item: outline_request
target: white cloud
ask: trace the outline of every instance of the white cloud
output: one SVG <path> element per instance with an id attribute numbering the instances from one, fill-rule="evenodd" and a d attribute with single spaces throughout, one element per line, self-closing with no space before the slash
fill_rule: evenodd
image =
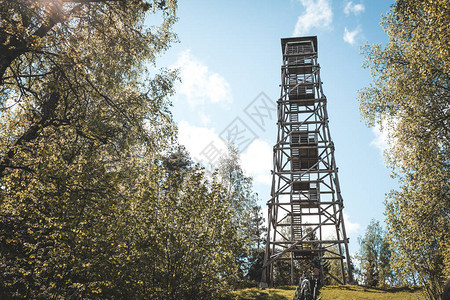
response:
<path id="1" fill-rule="evenodd" d="M 350 221 L 350 217 L 344 212 L 343 214 L 346 231 L 347 236 L 351 234 L 356 233 L 361 229 L 361 225 L 358 223 L 354 223 Z"/>
<path id="2" fill-rule="evenodd" d="M 260 139 L 256 139 L 250 144 L 245 152 L 241 154 L 241 164 L 243 169 L 247 175 L 253 177 L 255 182 L 261 183 L 266 185 L 271 186 L 272 180 L 271 171 L 273 167 L 273 151 L 271 146 L 266 142 Z"/>
<path id="3" fill-rule="evenodd" d="M 227 147 L 224 141 L 220 139 L 214 129 L 203 127 L 199 127 L 192 125 L 185 121 L 180 121 L 178 124 L 178 139 L 180 144 L 184 145 L 194 161 L 206 163 L 215 163 L 221 154 L 225 154 L 227 150 Z"/>
<path id="4" fill-rule="evenodd" d="M 344 41 L 352 45 L 354 45 L 355 44 L 357 35 L 361 32 L 361 30 L 359 26 L 355 29 L 356 30 L 350 31 L 345 27 L 343 39 L 344 39 Z"/>
<path id="5" fill-rule="evenodd" d="M 357 15 L 365 11 L 365 6 L 362 4 L 361 3 L 357 4 L 353 4 L 353 2 L 352 1 L 348 1 L 344 9 L 344 13 L 349 16 L 352 12 L 355 15 Z"/>
<path id="6" fill-rule="evenodd" d="M 223 76 L 217 73 L 211 72 L 208 67 L 193 55 L 189 49 L 180 53 L 177 62 L 173 67 L 179 68 L 181 81 L 178 88 L 177 87 L 178 94 L 185 96 L 188 103 L 192 108 L 209 103 L 216 104 L 223 104 L 226 108 L 233 102 L 230 85 Z"/>
<path id="7" fill-rule="evenodd" d="M 216 164 L 219 157 L 227 152 L 227 145 L 219 136 L 214 129 L 203 127 L 199 127 L 192 125 L 185 121 L 178 122 L 178 139 L 180 144 L 184 145 L 190 154 L 194 161 L 208 164 L 211 163 Z M 240 158 L 241 166 L 247 176 L 253 177 L 255 183 L 260 183 L 271 186 L 272 179 L 271 174 L 273 154 L 272 147 L 266 142 L 256 138 L 248 147 L 245 152 L 240 154 Z M 213 153 L 216 153 L 215 159 L 209 159 Z"/>
<path id="8" fill-rule="evenodd" d="M 211 124 L 211 119 L 210 115 L 206 114 L 204 111 L 200 111 L 198 112 L 201 123 L 205 126 L 209 124 L 210 122 Z"/>
<path id="9" fill-rule="evenodd" d="M 305 12 L 300 16 L 298 18 L 293 34 L 295 36 L 303 35 L 310 32 L 310 30 L 314 28 L 321 29 L 326 29 L 330 28 L 332 21 L 333 14 L 332 12 L 331 5 L 329 0 L 300 0 L 301 4 L 305 7 Z"/>

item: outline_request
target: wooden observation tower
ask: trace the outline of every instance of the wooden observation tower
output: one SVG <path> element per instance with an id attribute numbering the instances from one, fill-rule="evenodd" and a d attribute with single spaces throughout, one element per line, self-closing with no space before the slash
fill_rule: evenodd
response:
<path id="1" fill-rule="evenodd" d="M 281 91 L 281 96 L 277 102 L 278 122 L 278 133 L 273 160 L 274 165 L 271 198 L 268 202 L 268 233 L 262 279 L 263 283 L 273 286 L 274 277 L 274 265 L 283 262 L 290 264 L 291 276 L 291 284 L 295 284 L 294 266 L 296 261 L 312 259 L 319 263 L 317 269 L 323 277 L 325 260 L 337 260 L 341 270 L 340 278 L 330 275 L 343 284 L 353 281 L 343 214 L 343 204 L 334 155 L 334 145 L 330 136 L 326 104 L 327 100 L 323 92 L 320 76 L 320 67 L 317 61 L 317 36 L 281 39 L 283 57 Z"/>

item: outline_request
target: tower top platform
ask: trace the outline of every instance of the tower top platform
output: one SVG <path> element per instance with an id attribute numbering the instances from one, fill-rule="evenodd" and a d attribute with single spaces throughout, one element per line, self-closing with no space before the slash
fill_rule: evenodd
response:
<path id="1" fill-rule="evenodd" d="M 314 49 L 316 53 L 318 53 L 317 42 L 317 36 L 309 36 L 305 37 L 301 37 L 283 38 L 281 39 L 282 51 L 283 55 L 285 51 L 285 47 L 287 43 L 303 42 L 312 41 L 313 43 Z"/>

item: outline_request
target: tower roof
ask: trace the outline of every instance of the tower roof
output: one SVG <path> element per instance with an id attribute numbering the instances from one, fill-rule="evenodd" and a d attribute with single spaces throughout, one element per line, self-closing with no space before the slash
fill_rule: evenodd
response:
<path id="1" fill-rule="evenodd" d="M 285 47 L 287 43 L 303 42 L 308 41 L 312 41 L 314 48 L 315 52 L 318 53 L 317 42 L 317 36 L 307 36 L 305 37 L 301 37 L 283 38 L 281 39 L 282 51 L 283 55 L 284 53 Z"/>

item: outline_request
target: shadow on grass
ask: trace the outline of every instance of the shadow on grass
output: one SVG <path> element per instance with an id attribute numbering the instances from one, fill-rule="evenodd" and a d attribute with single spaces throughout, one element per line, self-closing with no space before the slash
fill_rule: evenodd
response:
<path id="1" fill-rule="evenodd" d="M 239 296 L 235 297 L 225 298 L 228 299 L 249 300 L 272 300 L 270 299 L 279 300 L 286 300 L 285 296 L 281 295 L 275 291 L 257 290 L 252 290 L 254 289 L 250 290 L 246 290 L 240 291 Z"/>
<path id="2" fill-rule="evenodd" d="M 274 299 L 275 300 L 283 300 L 292 299 L 292 296 L 286 295 L 285 291 L 292 290 L 292 288 L 287 286 L 282 288 L 272 289 L 258 289 L 252 288 L 239 290 L 238 293 L 233 293 L 221 299 L 226 300 L 270 300 Z"/>
<path id="3" fill-rule="evenodd" d="M 420 288 L 414 287 L 415 288 L 409 287 L 388 287 L 384 288 L 380 287 L 360 286 L 356 285 L 341 285 L 339 286 L 330 286 L 330 288 L 339 290 L 358 291 L 362 291 L 372 293 L 377 293 L 375 292 L 381 293 L 385 292 L 386 293 L 395 293 L 406 292 L 413 293 L 420 290 Z"/>
<path id="4" fill-rule="evenodd" d="M 278 295 L 275 293 L 270 293 L 263 291 L 251 291 L 243 293 L 239 299 L 246 300 L 254 299 L 255 300 L 267 300 L 265 299 L 285 300 L 285 297 Z"/>
<path id="5" fill-rule="evenodd" d="M 295 290 L 297 286 L 279 286 L 275 287 L 276 289 L 285 290 Z"/>
<path id="6" fill-rule="evenodd" d="M 336 286 L 325 286 L 324 288 L 326 289 L 341 290 L 355 291 L 359 291 L 361 290 L 359 286 L 349 285 L 340 285 Z"/>

